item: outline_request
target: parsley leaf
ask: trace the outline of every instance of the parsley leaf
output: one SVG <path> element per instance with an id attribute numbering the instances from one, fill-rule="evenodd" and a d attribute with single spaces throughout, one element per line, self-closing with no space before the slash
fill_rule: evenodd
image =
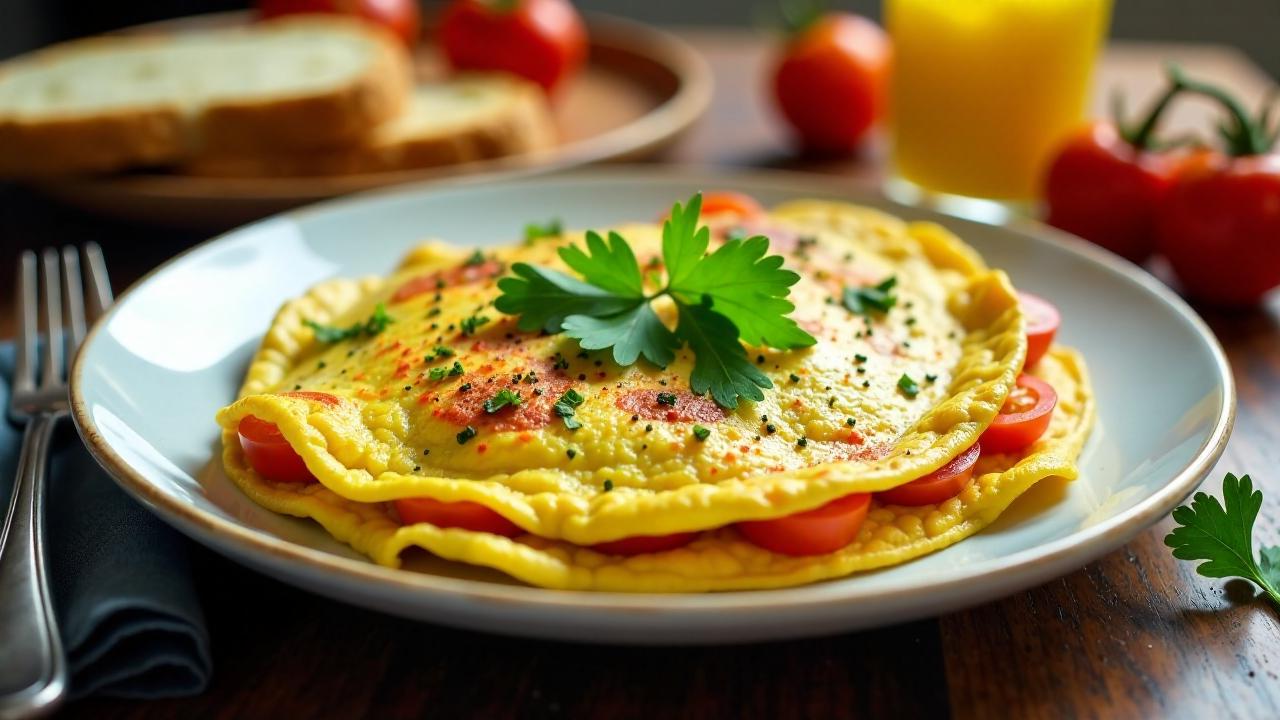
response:
<path id="1" fill-rule="evenodd" d="M 596 232 L 586 232 L 587 253 L 575 245 L 561 248 L 558 253 L 564 262 L 598 288 L 618 296 L 640 298 L 644 295 L 642 275 L 637 261 L 627 241 L 615 232 L 610 232 L 607 244 Z"/>
<path id="2" fill-rule="evenodd" d="M 679 203 L 675 203 L 669 217 L 664 223 L 663 229 L 662 252 L 670 284 L 679 285 L 702 259 L 709 245 L 710 233 L 708 227 L 698 227 L 702 198 L 698 193 L 682 207 Z"/>
<path id="3" fill-rule="evenodd" d="M 846 309 L 855 314 L 869 315 L 873 312 L 886 313 L 896 305 L 898 299 L 892 292 L 897 283 L 897 276 L 891 276 L 875 286 L 869 286 L 858 288 L 845 287 L 842 296 L 842 303 Z"/>
<path id="4" fill-rule="evenodd" d="M 571 337 L 578 339 L 581 347 L 588 350 L 597 350 L 611 347 L 615 362 L 623 366 L 633 365 L 641 354 L 654 365 L 664 368 L 674 360 L 674 354 L 681 344 L 676 335 L 664 325 L 648 303 L 644 303 L 622 313 L 603 318 L 580 315 L 570 316 L 563 324 L 564 332 Z"/>
<path id="5" fill-rule="evenodd" d="M 522 399 L 518 393 L 514 392 L 508 388 L 503 388 L 499 392 L 489 399 L 485 401 L 483 407 L 485 412 L 489 414 L 493 414 L 506 407 L 519 407 L 522 403 Z"/>
<path id="6" fill-rule="evenodd" d="M 739 397 L 762 401 L 762 389 L 773 387 L 768 377 L 748 361 L 743 343 L 786 350 L 810 346 L 817 341 L 787 316 L 796 308 L 786 298 L 801 276 L 783 268 L 783 257 L 767 255 L 770 242 L 764 236 L 733 238 L 709 254 L 710 230 L 698 224 L 702 197 L 697 194 L 683 206 L 677 202 L 663 228 L 662 263 L 666 270 L 665 287 L 660 274 L 651 282 L 662 288 L 650 295 L 645 292 L 645 279 L 628 241 L 614 231 L 606 239 L 593 232 L 586 233 L 585 249 L 575 246 L 560 249 L 560 257 L 581 279 L 559 271 L 520 263 L 512 266 L 513 275 L 498 282 L 502 294 L 494 305 L 499 311 L 520 316 L 516 326 L 525 331 L 565 332 L 587 350 L 611 349 L 615 363 L 628 367 L 641 357 L 662 368 L 674 361 L 676 351 L 687 344 L 695 357 L 689 384 L 696 393 L 709 393 L 721 407 L 736 408 Z M 674 330 L 666 325 L 650 304 L 665 295 L 675 302 L 677 320 Z"/>
<path id="7" fill-rule="evenodd" d="M 1239 478 L 1227 473 L 1223 483 L 1223 504 L 1202 492 L 1196 493 L 1190 506 L 1180 506 L 1173 511 L 1172 516 L 1179 526 L 1163 539 L 1176 558 L 1189 561 L 1204 560 L 1196 569 L 1201 576 L 1217 578 L 1238 577 L 1253 582 L 1266 592 L 1274 602 L 1280 605 L 1280 546 L 1265 546 L 1261 548 L 1261 564 L 1254 558 L 1252 531 L 1263 501 L 1262 491 L 1255 491 L 1248 474 Z"/>
<path id="8" fill-rule="evenodd" d="M 762 390 L 774 387 L 772 381 L 750 361 L 744 348 L 737 340 L 737 330 L 727 318 L 712 311 L 708 304 L 692 306 L 680 305 L 677 335 L 688 343 L 697 358 L 690 379 L 690 387 L 695 394 L 702 394 L 709 391 L 717 404 L 730 409 L 736 408 L 739 396 L 758 402 L 764 399 Z"/>
<path id="9" fill-rule="evenodd" d="M 563 322 L 569 315 L 584 315 L 600 317 L 627 311 L 642 303 L 642 298 L 618 297 L 600 288 L 553 269 L 538 267 L 523 263 L 514 263 L 511 270 L 518 277 L 503 277 L 497 284 L 502 293 L 496 300 L 494 306 L 499 312 L 520 316 L 516 326 L 523 331 L 545 331 L 551 333 L 561 332 Z"/>
<path id="10" fill-rule="evenodd" d="M 730 240 L 689 269 L 679 281 L 672 280 L 670 290 L 675 297 L 689 304 L 696 304 L 699 297 L 710 298 L 716 312 L 728 318 L 737 328 L 741 339 L 751 345 L 763 345 L 783 350 L 811 346 L 817 341 L 786 316 L 796 308 L 785 298 L 800 277 L 797 273 L 782 268 L 784 260 L 781 256 L 766 256 L 770 242 L 765 236 L 756 236 L 743 240 Z"/>
<path id="11" fill-rule="evenodd" d="M 323 343 L 335 343 L 365 335 L 372 336 L 381 333 L 393 320 L 386 311 L 385 306 L 380 302 L 375 308 L 374 312 L 365 322 L 358 322 L 346 328 L 342 328 L 330 325 L 323 325 L 310 320 L 304 320 L 303 324 L 313 330 L 316 340 Z"/>

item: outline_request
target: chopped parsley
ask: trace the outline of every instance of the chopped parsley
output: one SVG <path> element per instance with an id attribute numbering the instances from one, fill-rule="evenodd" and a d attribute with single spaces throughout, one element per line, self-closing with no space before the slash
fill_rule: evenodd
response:
<path id="1" fill-rule="evenodd" d="M 845 287 L 842 294 L 842 303 L 846 309 L 853 313 L 865 316 L 869 316 L 872 312 L 886 313 L 896 304 L 897 300 L 893 290 L 897 283 L 896 276 L 891 276 L 877 285 L 857 288 Z"/>
<path id="2" fill-rule="evenodd" d="M 449 377 L 454 377 L 463 375 L 466 372 L 460 362 L 455 360 L 447 373 Z"/>
<path id="3" fill-rule="evenodd" d="M 677 397 L 674 393 L 660 392 L 656 394 L 656 402 L 661 405 L 665 405 L 674 407 L 677 402 Z"/>
<path id="4" fill-rule="evenodd" d="M 358 322 L 345 328 L 336 327 L 331 325 L 323 325 L 310 320 L 303 320 L 304 325 L 313 330 L 316 340 L 323 343 L 335 343 L 364 336 L 374 336 L 385 330 L 388 325 L 394 321 L 387 313 L 384 305 L 379 303 L 370 317 L 363 322 Z"/>
<path id="5" fill-rule="evenodd" d="M 542 224 L 534 223 L 529 223 L 524 226 L 524 238 L 526 242 L 532 242 L 542 238 L 553 237 L 557 237 L 563 234 L 563 226 L 562 221 L 558 218 L 554 218 Z"/>
<path id="6" fill-rule="evenodd" d="M 612 349 L 612 360 L 624 368 L 643 358 L 657 367 L 666 367 L 675 359 L 676 351 L 687 346 L 695 361 L 688 381 L 694 394 L 708 393 L 721 408 L 736 409 L 739 399 L 764 400 L 763 390 L 774 387 L 770 379 L 751 363 L 743 344 L 787 350 L 811 346 L 817 341 L 787 316 L 796 308 L 786 299 L 800 275 L 783 268 L 781 256 L 767 256 L 770 240 L 762 236 L 727 241 L 709 253 L 710 229 L 699 224 L 702 196 L 697 194 L 683 206 L 677 202 L 663 227 L 662 252 L 666 283 L 653 293 L 647 292 L 644 277 L 629 242 L 616 232 L 606 238 L 592 231 L 586 234 L 586 251 L 576 245 L 559 249 L 560 257 L 578 276 L 521 262 L 511 266 L 512 276 L 499 280 L 500 295 L 493 305 L 501 312 L 519 316 L 518 327 L 526 331 L 564 332 L 586 350 Z M 676 329 L 667 328 L 651 305 L 664 295 L 676 304 Z"/>
<path id="7" fill-rule="evenodd" d="M 482 265 L 486 262 L 486 258 L 481 250 L 477 249 L 464 261 L 464 266 L 471 267 Z"/>
<path id="8" fill-rule="evenodd" d="M 464 336 L 469 336 L 473 335 L 477 332 L 478 328 L 488 323 L 490 320 L 487 316 L 479 315 L 473 315 L 463 319 L 459 323 L 459 328 Z"/>
<path id="9" fill-rule="evenodd" d="M 428 379 L 434 381 L 439 381 L 444 379 L 447 374 L 446 368 L 440 367 L 432 368 L 428 371 Z"/>
<path id="10" fill-rule="evenodd" d="M 808 438 L 802 436 L 802 437 L 798 438 L 796 442 L 797 446 L 802 448 L 807 446 L 808 442 Z"/>
<path id="11" fill-rule="evenodd" d="M 603 486 L 604 492 L 609 492 L 613 490 L 614 486 L 613 482 L 609 479 L 604 479 Z"/>
<path id="12" fill-rule="evenodd" d="M 908 399 L 912 399 L 916 397 L 920 390 L 919 384 L 908 375 L 904 373 L 897 381 L 897 386 Z"/>
<path id="13" fill-rule="evenodd" d="M 489 399 L 485 401 L 483 407 L 486 413 L 493 414 L 506 407 L 519 407 L 522 403 L 522 399 L 518 393 L 514 392 L 508 388 L 503 388 L 499 392 Z"/>
<path id="14" fill-rule="evenodd" d="M 573 448 L 569 448 L 566 450 L 566 454 L 569 459 L 574 459 L 577 454 L 577 450 Z"/>
<path id="15" fill-rule="evenodd" d="M 465 444 L 476 436 L 477 432 L 475 428 L 471 426 L 466 426 L 464 429 L 456 434 L 456 439 L 459 445 Z"/>
<path id="16" fill-rule="evenodd" d="M 573 430 L 580 428 L 581 424 L 575 417 L 576 410 L 584 401 L 584 397 L 578 392 L 571 388 L 564 393 L 555 403 L 553 409 L 557 416 L 562 418 L 566 428 Z"/>
<path id="17" fill-rule="evenodd" d="M 854 427 L 856 424 L 856 419 L 852 417 L 847 417 L 845 420 L 845 425 L 849 427 Z"/>
<path id="18" fill-rule="evenodd" d="M 704 426 L 698 424 L 693 426 L 692 432 L 695 438 L 700 441 L 704 441 L 711 435 L 711 430 Z"/>
<path id="19" fill-rule="evenodd" d="M 931 384 L 935 382 L 939 377 L 935 374 L 925 374 L 925 381 Z"/>

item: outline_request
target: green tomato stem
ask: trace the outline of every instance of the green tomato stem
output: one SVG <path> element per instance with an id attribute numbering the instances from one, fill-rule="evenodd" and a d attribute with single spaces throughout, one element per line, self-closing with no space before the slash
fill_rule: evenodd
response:
<path id="1" fill-rule="evenodd" d="M 1172 100 L 1186 89 L 1181 73 L 1176 66 L 1170 66 L 1168 71 L 1170 83 L 1166 90 L 1151 107 L 1142 123 L 1135 128 L 1129 129 L 1124 125 L 1122 105 L 1118 95 L 1115 104 L 1115 123 L 1125 141 L 1137 150 L 1142 151 L 1150 149 L 1160 120 Z"/>
<path id="2" fill-rule="evenodd" d="M 1228 114 L 1230 120 L 1220 128 L 1222 134 L 1228 145 L 1229 154 L 1236 157 L 1267 154 L 1272 149 L 1276 139 L 1268 126 L 1269 114 L 1265 109 L 1256 121 L 1251 117 L 1237 98 L 1222 88 L 1207 82 L 1186 79 L 1177 68 L 1171 66 L 1169 70 L 1170 80 L 1179 85 L 1184 91 L 1214 100 L 1219 103 Z"/>

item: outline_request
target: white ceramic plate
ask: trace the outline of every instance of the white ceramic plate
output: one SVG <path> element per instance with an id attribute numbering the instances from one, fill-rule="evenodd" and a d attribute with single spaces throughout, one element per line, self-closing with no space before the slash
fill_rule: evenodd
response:
<path id="1" fill-rule="evenodd" d="M 335 202 L 269 219 L 222 236 L 169 262 L 132 288 L 94 329 L 75 365 L 71 386 L 77 424 L 92 451 L 124 488 L 179 529 L 220 552 L 286 581 L 342 600 L 424 620 L 503 633 L 604 642 L 651 643 L 731 642 L 827 633 L 938 614 L 1015 592 L 1072 570 L 1117 547 L 1170 511 L 1197 486 L 1225 445 L 1234 414 L 1235 391 L 1224 354 L 1202 321 L 1173 293 L 1136 267 L 1078 240 L 1035 225 L 1020 229 L 980 225 L 889 204 L 870 193 L 847 192 L 836 178 L 771 173 L 718 174 L 682 169 L 629 168 L 575 174 L 524 182 L 451 189 L 411 188 Z M 1093 372 L 1100 413 L 1075 483 L 1046 479 L 987 530 L 944 551 L 893 568 L 793 589 L 694 595 L 654 595 L 559 592 L 522 586 L 496 574 L 435 560 L 404 572 L 377 567 L 332 539 L 311 522 L 277 516 L 253 504 L 227 481 L 217 460 L 219 437 L 213 414 L 234 397 L 245 367 L 278 304 L 325 277 L 386 272 L 415 240 L 434 235 L 468 246 L 510 242 L 527 222 L 559 216 L 571 227 L 593 227 L 630 219 L 649 218 L 699 189 L 744 190 L 768 204 L 805 196 L 850 199 L 913 218 L 929 217 L 948 225 L 1017 283 L 1055 302 L 1063 313 L 1061 340 L 1082 350 Z"/>

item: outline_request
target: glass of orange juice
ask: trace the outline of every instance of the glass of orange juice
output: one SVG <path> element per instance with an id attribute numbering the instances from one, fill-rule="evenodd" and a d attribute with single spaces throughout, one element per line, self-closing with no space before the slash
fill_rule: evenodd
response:
<path id="1" fill-rule="evenodd" d="M 1034 199 L 1055 146 L 1081 122 L 1096 58 L 1108 28 L 1112 0 L 885 0 L 885 21 L 894 42 L 895 52 L 890 108 L 895 178 L 890 185 L 891 195 L 942 196 L 991 199 L 1014 204 Z"/>

